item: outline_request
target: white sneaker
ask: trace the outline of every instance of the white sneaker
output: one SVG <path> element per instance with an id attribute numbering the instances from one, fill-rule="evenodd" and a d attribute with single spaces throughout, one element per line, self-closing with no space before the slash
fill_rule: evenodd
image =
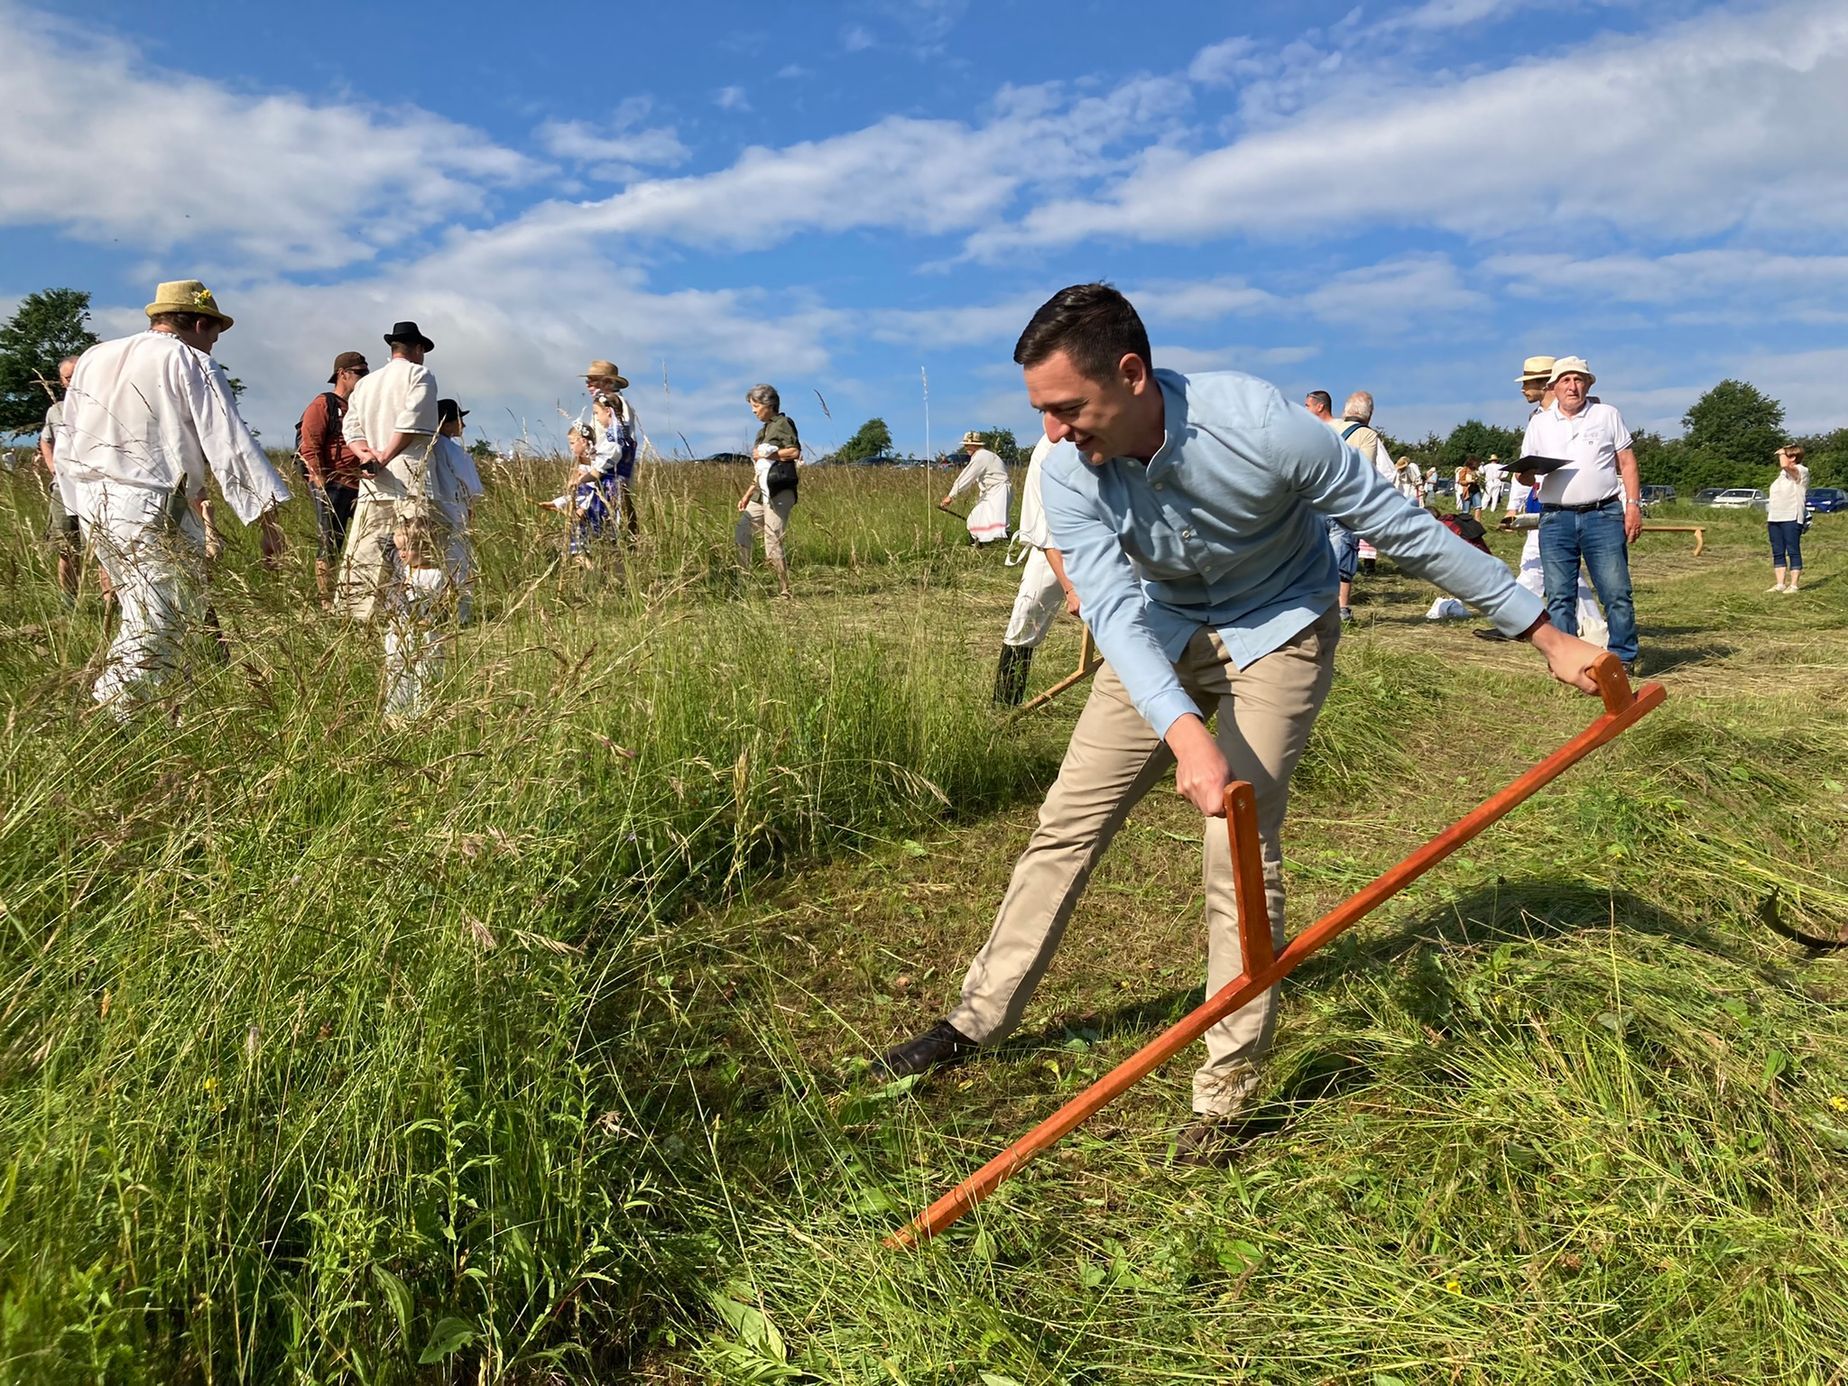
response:
<path id="1" fill-rule="evenodd" d="M 1791 585 L 1782 589 L 1785 594 L 1796 594 L 1799 590 L 1797 586 Z"/>
<path id="2" fill-rule="evenodd" d="M 1786 591 L 1785 585 L 1781 583 L 1777 583 L 1768 588 L 1766 592 L 1779 593 Z"/>

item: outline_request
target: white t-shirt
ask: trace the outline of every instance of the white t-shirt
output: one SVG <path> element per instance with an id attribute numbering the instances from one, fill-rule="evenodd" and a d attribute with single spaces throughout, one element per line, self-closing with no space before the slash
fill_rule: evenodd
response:
<path id="1" fill-rule="evenodd" d="M 1600 402 L 1587 402 L 1575 416 L 1565 416 L 1556 405 L 1536 411 L 1528 422 L 1521 455 L 1568 459 L 1572 463 L 1541 477 L 1540 498 L 1543 505 L 1585 505 L 1622 495 L 1622 486 L 1616 460 L 1618 454 L 1632 448 L 1632 437 L 1616 408 Z"/>
<path id="2" fill-rule="evenodd" d="M 1800 463 L 1796 468 L 1796 478 L 1792 478 L 1780 465 L 1778 476 L 1769 486 L 1766 516 L 1768 522 L 1799 521 L 1804 517 L 1810 470 Z"/>

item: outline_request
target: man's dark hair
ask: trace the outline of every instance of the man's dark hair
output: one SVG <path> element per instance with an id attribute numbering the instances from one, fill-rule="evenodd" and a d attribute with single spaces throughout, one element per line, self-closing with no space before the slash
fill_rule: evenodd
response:
<path id="1" fill-rule="evenodd" d="M 1012 359 L 1024 368 L 1040 364 L 1058 351 L 1064 351 L 1081 374 L 1090 379 L 1112 379 L 1123 356 L 1136 354 L 1147 368 L 1153 369 L 1147 331 L 1133 306 L 1119 291 L 1106 283 L 1089 283 L 1063 288 L 1038 309 L 1018 340 Z"/>
<path id="2" fill-rule="evenodd" d="M 1313 390 L 1308 392 L 1306 397 L 1314 399 L 1319 403 L 1321 409 L 1325 412 L 1332 412 L 1332 397 L 1327 391 L 1319 390 Z"/>

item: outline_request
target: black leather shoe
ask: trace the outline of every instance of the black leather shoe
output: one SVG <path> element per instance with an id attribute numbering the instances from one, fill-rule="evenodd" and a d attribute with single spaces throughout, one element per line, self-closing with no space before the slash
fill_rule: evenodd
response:
<path id="1" fill-rule="evenodd" d="M 1181 1131 L 1175 1142 L 1172 1164 L 1179 1167 L 1218 1168 L 1228 1166 L 1236 1149 L 1235 1119 L 1231 1117 L 1207 1117 L 1201 1116 Z"/>
<path id="2" fill-rule="evenodd" d="M 938 1022 L 926 1031 L 886 1052 L 877 1065 L 891 1078 L 900 1078 L 959 1060 L 979 1047 L 978 1043 L 964 1035 L 946 1019 Z"/>

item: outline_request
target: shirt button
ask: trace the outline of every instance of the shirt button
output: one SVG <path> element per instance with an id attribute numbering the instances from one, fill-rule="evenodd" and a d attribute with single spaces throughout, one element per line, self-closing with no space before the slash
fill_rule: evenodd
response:
<path id="1" fill-rule="evenodd" d="M 1153 484 L 1153 489 L 1158 492 L 1165 489 L 1165 483 L 1157 482 Z"/>
<path id="2" fill-rule="evenodd" d="M 1194 537 L 1194 531 L 1191 529 L 1183 529 L 1181 537 L 1186 540 L 1192 540 Z"/>

